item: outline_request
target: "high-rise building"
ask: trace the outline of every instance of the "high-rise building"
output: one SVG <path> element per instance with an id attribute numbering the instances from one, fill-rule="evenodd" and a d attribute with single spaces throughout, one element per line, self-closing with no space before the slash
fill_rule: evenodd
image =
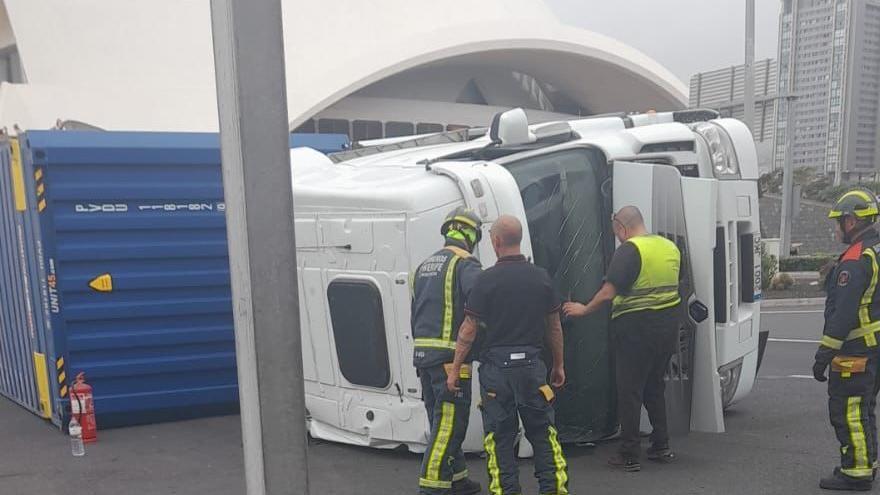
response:
<path id="1" fill-rule="evenodd" d="M 880 168 L 880 150 L 877 145 L 880 132 L 878 108 L 880 104 L 880 0 L 784 0 L 780 17 L 778 78 L 779 96 L 790 99 L 779 104 L 776 114 L 774 152 L 775 167 L 781 167 L 785 158 L 789 104 L 793 106 L 794 139 L 791 146 L 793 168 L 810 167 L 835 175 L 837 181 L 858 180 L 867 176 L 874 176 Z"/>
<path id="2" fill-rule="evenodd" d="M 719 111 L 723 117 L 744 118 L 744 65 L 737 65 L 720 69 L 697 73 L 690 78 L 689 108 L 709 108 Z M 778 72 L 776 61 L 771 58 L 754 62 L 755 90 L 755 121 L 752 127 L 755 140 L 759 142 L 772 141 L 773 136 Z"/>
<path id="3" fill-rule="evenodd" d="M 708 108 L 716 110 L 724 117 L 731 117 L 744 120 L 744 64 L 694 74 L 690 79 L 689 108 Z M 754 62 L 755 118 L 752 128 L 757 147 L 760 167 L 763 172 L 769 171 L 773 165 L 772 147 L 775 128 L 775 122 L 777 99 L 777 82 L 778 70 L 776 61 L 771 58 Z"/>

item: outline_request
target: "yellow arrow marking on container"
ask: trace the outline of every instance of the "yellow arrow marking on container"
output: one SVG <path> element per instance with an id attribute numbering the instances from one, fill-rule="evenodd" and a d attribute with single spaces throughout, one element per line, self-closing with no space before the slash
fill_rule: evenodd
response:
<path id="1" fill-rule="evenodd" d="M 101 292 L 112 292 L 113 288 L 113 284 L 112 277 L 108 272 L 104 274 L 100 275 L 89 282 L 89 287 L 96 291 Z"/>

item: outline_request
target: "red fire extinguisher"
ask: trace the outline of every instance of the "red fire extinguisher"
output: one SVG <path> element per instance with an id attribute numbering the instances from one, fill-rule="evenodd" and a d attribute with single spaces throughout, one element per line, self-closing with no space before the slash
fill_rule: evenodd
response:
<path id="1" fill-rule="evenodd" d="M 72 414 L 77 420 L 82 428 L 82 438 L 84 443 L 93 443 L 97 441 L 97 430 L 94 406 L 94 401 L 92 391 L 92 387 L 85 382 L 85 375 L 83 371 L 77 374 L 74 384 L 71 389 L 71 410 Z"/>

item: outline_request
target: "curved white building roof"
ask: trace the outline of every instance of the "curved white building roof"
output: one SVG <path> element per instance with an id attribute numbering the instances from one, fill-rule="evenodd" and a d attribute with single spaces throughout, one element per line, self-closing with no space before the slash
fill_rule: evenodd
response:
<path id="1" fill-rule="evenodd" d="M 324 0 L 317 2 L 283 0 L 289 116 L 294 125 L 366 86 L 411 69 L 440 64 L 504 69 L 525 73 L 558 90 L 591 114 L 622 110 L 671 109 L 685 107 L 686 87 L 675 76 L 644 54 L 610 38 L 562 24 L 540 0 L 484 0 L 464 4 L 426 0 L 384 0 L 380 3 L 355 0 Z M 98 114 L 100 120 L 87 119 L 100 126 L 102 113 L 125 111 L 132 115 L 111 118 L 113 129 L 124 120 L 129 128 L 216 130 L 213 59 L 209 2 L 200 0 L 76 0 L 3 0 L 28 83 L 32 94 L 44 94 L 48 99 L 65 100 L 73 94 L 83 94 L 64 109 L 75 114 L 58 114 L 53 117 L 87 120 L 82 114 Z M 148 100 L 156 115 L 140 115 L 142 104 L 123 104 L 128 99 Z M 7 125 L 14 116 L 3 110 L 0 121 Z M 169 95 L 166 108 L 156 109 L 165 100 L 159 94 Z M 6 35 L 0 22 L 0 41 Z M 39 98 L 18 94 L 17 99 Z M 104 87 L 109 98 L 102 102 Z M 185 112 L 177 106 L 186 101 Z M 18 92 L 7 87 L 4 92 Z"/>

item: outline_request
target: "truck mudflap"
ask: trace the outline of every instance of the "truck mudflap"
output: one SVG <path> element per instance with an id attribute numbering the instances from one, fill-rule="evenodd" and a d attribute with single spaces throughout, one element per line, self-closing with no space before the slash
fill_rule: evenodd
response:
<path id="1" fill-rule="evenodd" d="M 769 338 L 770 330 L 759 332 L 759 336 L 758 359 L 756 372 L 759 372 L 763 359 L 766 347 Z"/>

